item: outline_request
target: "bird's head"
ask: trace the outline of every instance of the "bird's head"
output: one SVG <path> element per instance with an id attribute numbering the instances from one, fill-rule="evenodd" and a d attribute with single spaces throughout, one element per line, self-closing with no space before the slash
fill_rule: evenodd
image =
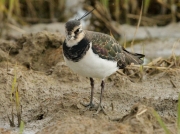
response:
<path id="1" fill-rule="evenodd" d="M 92 12 L 94 9 L 92 9 L 92 10 L 86 13 L 80 18 L 76 20 L 72 20 L 68 21 L 65 25 L 66 35 L 66 42 L 67 46 L 71 47 L 77 44 L 84 38 L 85 34 L 84 29 L 83 31 L 82 26 L 80 20 L 82 19 Z"/>
<path id="2" fill-rule="evenodd" d="M 65 26 L 66 34 L 66 42 L 68 46 L 71 46 L 75 45 L 84 38 L 85 34 L 82 28 L 82 26 L 79 20 L 71 20 L 67 22 Z"/>

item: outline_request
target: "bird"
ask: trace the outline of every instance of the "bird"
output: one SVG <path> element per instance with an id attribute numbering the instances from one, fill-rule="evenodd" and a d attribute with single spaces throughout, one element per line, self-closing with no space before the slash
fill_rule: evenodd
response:
<path id="1" fill-rule="evenodd" d="M 93 102 L 94 88 L 94 78 L 99 78 L 101 81 L 101 89 L 99 105 L 96 107 L 96 111 L 97 110 L 95 114 L 97 114 L 102 110 L 106 115 L 106 113 L 102 105 L 103 91 L 104 93 L 105 83 L 105 79 L 120 69 L 124 69 L 126 66 L 132 64 L 130 63 L 139 64 L 143 64 L 143 60 L 142 58 L 146 56 L 143 54 L 133 53 L 128 51 L 122 46 L 111 36 L 110 35 L 98 32 L 85 30 L 83 28 L 80 20 L 92 12 L 94 9 L 80 17 L 82 18 L 70 20 L 66 22 L 65 27 L 66 37 L 63 44 L 63 54 L 66 65 L 72 70 L 76 73 L 82 76 L 87 77 L 90 79 L 91 92 L 90 101 L 88 104 L 82 104 L 88 109 L 95 108 L 95 106 Z"/>

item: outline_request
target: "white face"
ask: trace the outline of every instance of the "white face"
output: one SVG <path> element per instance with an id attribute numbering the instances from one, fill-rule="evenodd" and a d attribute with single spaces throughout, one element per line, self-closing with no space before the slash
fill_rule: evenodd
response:
<path id="1" fill-rule="evenodd" d="M 75 27 L 74 27 L 72 31 L 67 31 L 67 28 L 66 31 L 66 42 L 68 47 L 73 47 L 71 46 L 77 45 L 77 43 L 83 39 L 85 35 L 85 34 L 82 28 L 82 25 L 80 25 Z"/>

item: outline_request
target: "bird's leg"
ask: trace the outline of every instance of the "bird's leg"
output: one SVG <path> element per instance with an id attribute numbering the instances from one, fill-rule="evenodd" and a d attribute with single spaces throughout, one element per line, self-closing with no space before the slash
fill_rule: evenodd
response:
<path id="1" fill-rule="evenodd" d="M 89 104 L 92 108 L 94 106 L 93 101 L 94 88 L 94 81 L 91 77 L 90 80 L 91 89 L 91 93 L 90 104 Z"/>
<path id="2" fill-rule="evenodd" d="M 89 109 L 94 107 L 93 101 L 94 87 L 94 81 L 91 77 L 90 79 L 91 90 L 91 94 L 90 103 L 88 104 L 81 104 L 84 106 L 88 108 Z"/>
<path id="3" fill-rule="evenodd" d="M 102 100 L 104 88 L 105 84 L 103 79 L 101 83 L 101 91 L 100 98 L 100 102 L 97 109 L 97 112 L 93 114 L 97 114 L 102 110 L 105 115 L 107 115 L 102 105 Z"/>

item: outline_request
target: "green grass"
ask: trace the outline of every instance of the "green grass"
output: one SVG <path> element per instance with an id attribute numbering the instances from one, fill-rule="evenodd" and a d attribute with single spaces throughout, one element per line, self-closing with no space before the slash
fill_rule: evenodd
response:
<path id="1" fill-rule="evenodd" d="M 144 0 L 144 7 L 143 14 L 147 14 L 150 4 L 150 0 Z"/>
<path id="2" fill-rule="evenodd" d="M 100 0 L 100 1 L 105 8 L 106 6 L 106 9 L 109 9 L 109 2 L 111 1 L 107 0 Z"/>
<path id="3" fill-rule="evenodd" d="M 153 113 L 155 117 L 159 123 L 161 127 L 162 127 L 166 134 L 170 134 L 170 132 L 166 125 L 165 124 L 162 120 L 158 113 L 155 111 Z"/>
<path id="4" fill-rule="evenodd" d="M 17 76 L 17 68 L 16 70 L 17 65 L 16 63 L 14 71 L 14 76 L 11 89 L 10 102 L 11 100 L 11 119 L 8 114 L 8 117 L 10 124 L 11 127 L 15 127 L 16 126 L 14 120 L 15 117 L 13 116 L 16 115 L 17 119 L 18 123 L 17 126 L 20 127 L 22 121 L 21 118 L 21 113 L 22 115 L 21 110 L 21 105 L 19 93 L 18 89 Z M 15 110 L 14 112 L 14 108 L 15 106 Z M 16 111 L 16 114 L 15 113 Z"/>
<path id="5" fill-rule="evenodd" d="M 23 134 L 24 129 L 25 125 L 24 127 L 24 123 L 25 122 L 21 121 L 19 130 L 19 134 Z"/>

